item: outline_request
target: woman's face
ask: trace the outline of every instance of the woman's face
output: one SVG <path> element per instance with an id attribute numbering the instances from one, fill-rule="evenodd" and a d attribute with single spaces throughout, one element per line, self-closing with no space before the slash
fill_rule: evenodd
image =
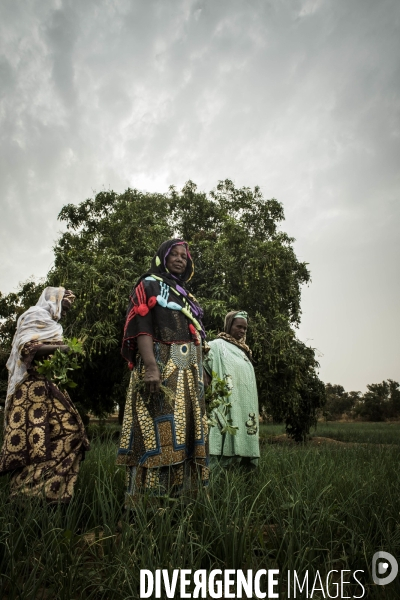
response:
<path id="1" fill-rule="evenodd" d="M 247 329 L 247 322 L 245 319 L 241 318 L 235 318 L 233 321 L 230 332 L 230 335 L 235 339 L 239 341 L 240 340 L 245 336 Z"/>
<path id="2" fill-rule="evenodd" d="M 166 266 L 169 272 L 175 275 L 180 275 L 184 273 L 186 268 L 187 262 L 187 252 L 185 246 L 181 245 L 173 246 L 168 255 L 166 261 Z"/>

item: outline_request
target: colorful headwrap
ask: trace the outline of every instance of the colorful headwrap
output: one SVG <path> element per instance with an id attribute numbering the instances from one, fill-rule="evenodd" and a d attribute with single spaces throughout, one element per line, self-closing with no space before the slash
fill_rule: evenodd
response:
<path id="1" fill-rule="evenodd" d="M 181 239 L 172 239 L 166 241 L 161 244 L 152 260 L 151 265 L 150 272 L 156 274 L 165 275 L 178 281 L 187 282 L 193 277 L 194 271 L 194 265 L 189 250 L 187 242 Z M 167 258 L 172 248 L 178 245 L 182 245 L 186 249 L 187 255 L 187 261 L 186 268 L 183 274 L 179 275 L 174 275 L 168 271 L 166 264 Z"/>

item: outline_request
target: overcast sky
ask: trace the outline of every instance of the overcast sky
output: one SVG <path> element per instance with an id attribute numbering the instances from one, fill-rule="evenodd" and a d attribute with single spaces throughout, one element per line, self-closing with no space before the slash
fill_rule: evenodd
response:
<path id="1" fill-rule="evenodd" d="M 207 192 L 221 179 L 231 178 L 237 186 L 260 186 L 266 198 L 275 197 L 284 204 L 286 220 L 282 228 L 295 238 L 298 258 L 309 263 L 313 282 L 303 290 L 303 317 L 298 336 L 318 350 L 321 365 L 320 376 L 326 382 L 342 384 L 347 390 L 365 390 L 365 385 L 391 378 L 400 381 L 399 251 L 400 243 L 400 0 L 25 0 L 0 0 L 0 161 L 1 244 L 0 291 L 7 294 L 30 276 L 44 277 L 52 264 L 52 247 L 61 228 L 56 216 L 65 203 L 78 203 L 106 187 L 121 192 L 129 186 L 148 191 L 166 191 L 171 183 L 179 187 L 190 178 Z"/>

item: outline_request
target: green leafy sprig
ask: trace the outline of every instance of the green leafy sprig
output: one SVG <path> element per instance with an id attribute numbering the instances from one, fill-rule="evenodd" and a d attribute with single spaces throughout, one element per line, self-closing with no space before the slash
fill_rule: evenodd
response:
<path id="1" fill-rule="evenodd" d="M 150 398 L 154 396 L 153 392 L 148 393 L 147 389 L 146 384 L 142 378 L 135 380 L 132 389 L 141 395 L 142 398 L 146 404 L 150 401 Z M 159 393 L 163 393 L 165 397 L 169 402 L 173 403 L 175 396 L 172 390 L 166 386 L 160 383 Z"/>
<path id="2" fill-rule="evenodd" d="M 205 395 L 207 410 L 208 423 L 210 427 L 217 426 L 220 430 L 221 434 L 227 433 L 231 435 L 236 435 L 238 427 L 233 425 L 230 416 L 230 412 L 231 404 L 228 399 L 232 392 L 228 381 L 228 377 L 225 375 L 223 379 L 219 378 L 216 372 L 212 371 L 212 379 L 210 385 L 206 388 Z"/>
<path id="3" fill-rule="evenodd" d="M 77 355 L 84 355 L 83 340 L 79 340 L 75 337 L 71 339 L 64 338 L 64 344 L 69 347 L 69 352 L 62 352 L 59 348 L 51 355 L 44 360 L 36 362 L 37 372 L 45 377 L 62 389 L 70 388 L 74 388 L 78 385 L 69 377 L 70 372 L 81 368 L 77 361 Z"/>

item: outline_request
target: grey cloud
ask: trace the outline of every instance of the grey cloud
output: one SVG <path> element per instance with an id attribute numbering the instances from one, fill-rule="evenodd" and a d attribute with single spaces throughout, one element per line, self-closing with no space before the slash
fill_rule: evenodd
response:
<path id="1" fill-rule="evenodd" d="M 80 33 L 80 24 L 75 11 L 74 12 L 68 3 L 65 8 L 54 11 L 48 23 L 43 27 L 44 33 L 48 40 L 48 48 L 49 56 L 52 62 L 52 80 L 58 92 L 70 111 L 76 101 L 76 94 L 74 78 L 75 74 L 74 69 L 74 62 L 76 58 L 74 53 L 75 43 Z"/>
<path id="2" fill-rule="evenodd" d="M 9 252 L 0 270 L 0 289 L 7 292 L 32 273 L 42 277 L 52 263 L 51 247 L 59 229 L 56 216 L 65 202 L 79 202 L 104 186 L 121 191 L 128 185 L 163 191 L 192 177 L 206 191 L 227 176 L 240 185 L 261 185 L 263 192 L 284 202 L 287 219 L 284 228 L 297 238 L 296 248 L 301 258 L 312 264 L 313 285 L 304 292 L 304 319 L 300 335 L 312 339 L 324 354 L 322 375 L 354 388 L 366 382 L 371 360 L 365 351 L 367 330 L 379 347 L 381 336 L 372 312 L 390 299 L 391 334 L 386 336 L 392 349 L 394 332 L 400 333 L 400 323 L 391 298 L 400 291 L 390 272 L 398 255 L 399 198 L 399 30 L 400 8 L 397 0 L 356 0 L 352 2 L 332 0 L 222 0 L 176 1 L 86 0 L 82 4 L 71 0 L 33 1 L 24 5 L 6 0 L 0 6 L 1 63 L 0 125 L 1 131 L 0 194 L 2 213 L 1 236 Z M 339 352 L 340 338 L 363 355 L 350 375 L 345 369 L 349 354 Z M 382 354 L 375 376 L 399 378 L 387 352 Z M 359 309 L 359 289 L 368 290 L 368 279 L 380 282 Z M 390 367 L 384 372 L 384 359 Z"/>
<path id="3" fill-rule="evenodd" d="M 11 65 L 5 57 L 0 57 L 0 98 L 4 97 L 7 94 L 11 93 L 13 88 L 15 84 L 15 79 L 13 71 Z"/>

